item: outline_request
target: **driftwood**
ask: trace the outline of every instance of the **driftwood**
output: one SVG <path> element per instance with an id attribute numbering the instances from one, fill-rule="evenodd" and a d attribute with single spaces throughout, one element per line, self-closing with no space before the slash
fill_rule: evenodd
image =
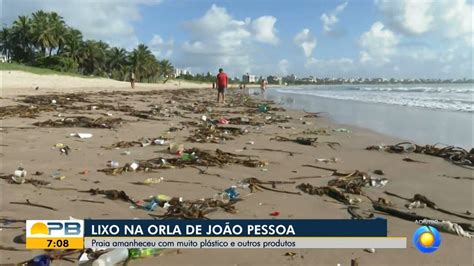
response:
<path id="1" fill-rule="evenodd" d="M 29 206 L 42 208 L 51 210 L 56 211 L 58 210 L 54 208 L 49 206 L 38 204 L 32 203 L 27 199 L 26 198 L 26 202 L 10 202 L 10 204 L 26 205 Z"/>

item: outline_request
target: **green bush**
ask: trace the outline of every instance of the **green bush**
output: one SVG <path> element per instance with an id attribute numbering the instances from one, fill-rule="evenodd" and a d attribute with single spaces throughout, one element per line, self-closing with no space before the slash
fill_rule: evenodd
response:
<path id="1" fill-rule="evenodd" d="M 61 56 L 55 56 L 50 56 L 37 58 L 35 61 L 34 66 L 39 67 L 46 68 L 62 72 L 76 72 L 78 68 L 78 65 L 73 59 Z"/>

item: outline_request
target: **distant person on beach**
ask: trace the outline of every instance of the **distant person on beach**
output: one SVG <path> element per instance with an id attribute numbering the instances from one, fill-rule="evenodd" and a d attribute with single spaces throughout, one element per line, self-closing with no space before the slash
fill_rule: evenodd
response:
<path id="1" fill-rule="evenodd" d="M 228 83 L 228 77 L 226 73 L 224 72 L 222 68 L 220 68 L 216 79 L 218 95 L 217 96 L 217 103 L 220 103 L 221 101 L 220 99 L 222 98 L 222 103 L 225 103 L 225 90 L 227 89 Z"/>
<path id="2" fill-rule="evenodd" d="M 267 81 L 264 79 L 262 79 L 260 86 L 261 91 L 261 95 L 263 96 L 265 91 L 267 87 Z"/>
<path id="3" fill-rule="evenodd" d="M 131 88 L 134 89 L 135 87 L 135 73 L 132 71 L 130 75 Z"/>

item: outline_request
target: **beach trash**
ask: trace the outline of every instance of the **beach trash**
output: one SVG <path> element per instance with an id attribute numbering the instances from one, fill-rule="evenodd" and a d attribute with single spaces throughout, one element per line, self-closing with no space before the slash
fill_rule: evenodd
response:
<path id="1" fill-rule="evenodd" d="M 268 109 L 267 105 L 263 104 L 259 104 L 261 105 L 258 105 L 258 111 L 261 113 L 265 113 L 269 110 Z"/>
<path id="2" fill-rule="evenodd" d="M 255 143 L 255 141 L 248 141 L 247 144 L 254 145 Z"/>
<path id="3" fill-rule="evenodd" d="M 228 120 L 224 118 L 220 118 L 218 121 L 219 124 L 229 124 L 229 121 Z"/>
<path id="4" fill-rule="evenodd" d="M 163 249 L 147 248 L 132 248 L 130 249 L 129 250 L 129 257 L 132 259 L 142 258 L 147 257 L 156 256 L 160 254 L 162 250 Z"/>
<path id="5" fill-rule="evenodd" d="M 71 133 L 70 136 L 73 137 L 77 137 L 81 139 L 85 139 L 90 138 L 93 136 L 91 133 Z"/>
<path id="6" fill-rule="evenodd" d="M 128 258 L 129 254 L 129 252 L 127 248 L 116 248 L 118 249 L 113 249 L 110 251 L 100 256 L 100 257 L 93 261 L 92 265 L 95 266 L 105 266 L 118 264 L 120 262 L 124 261 Z"/>
<path id="7" fill-rule="evenodd" d="M 144 209 L 148 211 L 153 211 L 159 206 L 159 202 L 157 201 L 153 198 L 148 202 L 147 202 L 141 206 Z"/>
<path id="8" fill-rule="evenodd" d="M 27 175 L 27 171 L 22 167 L 18 167 L 14 172 L 14 176 L 16 177 L 20 177 L 21 178 L 26 176 Z"/>
<path id="9" fill-rule="evenodd" d="M 22 184 L 25 183 L 25 178 L 23 177 L 18 177 L 14 175 L 10 177 L 12 178 L 11 179 L 14 183 L 18 184 Z"/>
<path id="10" fill-rule="evenodd" d="M 371 177 L 370 180 L 370 185 L 373 187 L 379 188 L 383 188 L 388 182 L 388 179 L 379 177 Z"/>
<path id="11" fill-rule="evenodd" d="M 49 255 L 38 255 L 33 258 L 28 265 L 37 266 L 47 266 L 51 265 L 51 259 Z"/>
<path id="12" fill-rule="evenodd" d="M 427 206 L 426 203 L 424 203 L 420 201 L 414 201 L 409 204 L 404 205 L 409 209 L 420 208 L 425 208 Z"/>
<path id="13" fill-rule="evenodd" d="M 56 146 L 54 147 L 59 148 L 63 148 L 66 146 L 62 143 L 58 143 L 54 145 Z"/>
<path id="14" fill-rule="evenodd" d="M 130 168 L 134 171 L 136 171 L 138 169 L 139 165 L 137 162 L 132 162 L 134 163 L 130 164 Z"/>
<path id="15" fill-rule="evenodd" d="M 372 254 L 375 253 L 375 248 L 368 248 L 364 249 L 364 251 Z"/>
<path id="16" fill-rule="evenodd" d="M 51 100 L 52 105 L 53 104 L 56 104 L 57 102 L 57 101 L 53 99 L 54 100 Z"/>
<path id="17" fill-rule="evenodd" d="M 167 202 L 171 200 L 172 198 L 169 196 L 161 194 L 157 194 L 159 195 L 154 196 L 154 199 L 159 202 Z"/>
<path id="18" fill-rule="evenodd" d="M 181 154 L 184 150 L 184 145 L 182 144 L 174 143 L 170 143 L 169 148 L 170 153 L 175 154 Z"/>
<path id="19" fill-rule="evenodd" d="M 191 155 L 188 153 L 183 153 L 180 158 L 180 160 L 185 161 L 189 161 L 191 159 Z"/>
<path id="20" fill-rule="evenodd" d="M 161 182 L 161 180 L 162 182 L 164 178 L 162 177 L 158 178 L 154 177 L 152 178 L 148 178 L 143 181 L 143 184 L 147 184 L 148 185 L 153 184 L 157 184 Z"/>
<path id="21" fill-rule="evenodd" d="M 110 167 L 115 168 L 119 167 L 119 162 L 113 160 L 109 160 L 107 163 L 107 166 Z"/>
<path id="22" fill-rule="evenodd" d="M 273 212 L 268 215 L 276 217 L 280 215 L 280 212 L 276 211 Z"/>
<path id="23" fill-rule="evenodd" d="M 237 188 L 233 186 L 233 187 L 228 188 L 224 191 L 227 195 L 230 200 L 233 200 L 239 197 L 240 194 L 239 193 L 236 189 Z"/>
<path id="24" fill-rule="evenodd" d="M 202 115 L 201 119 L 202 121 L 206 121 L 207 120 L 207 116 L 203 115 Z"/>
<path id="25" fill-rule="evenodd" d="M 344 128 L 336 128 L 338 129 L 333 129 L 334 132 L 340 132 L 347 133 L 351 133 L 351 130 Z"/>
<path id="26" fill-rule="evenodd" d="M 127 155 L 127 156 L 131 154 L 131 152 L 129 151 L 124 151 L 120 154 L 123 155 Z"/>
<path id="27" fill-rule="evenodd" d="M 152 142 L 156 145 L 165 145 L 166 143 L 167 142 L 163 139 L 156 139 Z"/>

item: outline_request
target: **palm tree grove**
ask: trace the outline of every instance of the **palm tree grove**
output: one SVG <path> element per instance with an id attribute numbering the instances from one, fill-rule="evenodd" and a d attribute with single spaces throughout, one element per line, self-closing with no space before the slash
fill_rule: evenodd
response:
<path id="1" fill-rule="evenodd" d="M 145 44 L 139 44 L 132 52 L 119 47 L 112 47 L 103 41 L 85 40 L 80 31 L 66 24 L 63 18 L 55 12 L 45 12 L 40 10 L 29 16 L 19 16 L 10 27 L 2 27 L 0 39 L 1 51 L 8 61 L 38 67 L 52 69 L 58 71 L 105 77 L 123 81 L 128 80 L 131 72 L 135 73 L 137 82 L 157 82 L 162 80 L 166 82 L 174 73 L 174 68 L 168 60 L 158 60 Z"/>

